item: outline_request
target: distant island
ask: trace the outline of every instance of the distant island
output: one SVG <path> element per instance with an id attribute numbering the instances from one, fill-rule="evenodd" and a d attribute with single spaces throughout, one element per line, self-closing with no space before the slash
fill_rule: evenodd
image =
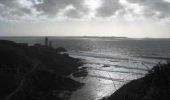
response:
<path id="1" fill-rule="evenodd" d="M 82 69 L 77 68 L 83 64 L 80 59 L 70 57 L 67 53 L 63 53 L 67 50 L 61 47 L 57 48 L 56 49 L 49 45 L 47 37 L 45 41 L 46 45 L 38 44 L 38 43 L 31 46 L 25 43 L 16 43 L 11 41 L 5 40 L 0 40 L 0 94 L 0 100 L 64 100 L 69 98 L 72 92 L 83 86 L 83 83 L 78 82 L 70 78 L 69 76 L 73 74 L 73 75 L 78 76 L 85 75 L 82 70 L 80 74 L 77 72 Z"/>
<path id="2" fill-rule="evenodd" d="M 48 36 L 49 38 L 53 37 L 60 38 L 109 38 L 122 39 L 128 39 L 129 37 L 113 36 Z M 25 38 L 32 37 L 40 37 L 44 38 L 44 36 L 2 36 L 0 38 L 2 38 L 2 39 L 11 37 L 12 38 L 20 37 L 24 38 L 25 37 Z"/>

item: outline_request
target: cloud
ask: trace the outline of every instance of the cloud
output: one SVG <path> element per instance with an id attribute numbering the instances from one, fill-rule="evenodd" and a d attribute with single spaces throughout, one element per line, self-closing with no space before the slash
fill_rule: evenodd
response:
<path id="1" fill-rule="evenodd" d="M 128 0 L 128 2 L 132 3 L 136 3 L 140 5 L 144 6 L 144 8 L 145 8 L 143 12 L 144 12 L 144 16 L 148 17 L 152 17 L 163 18 L 170 17 L 170 9 L 169 11 L 170 7 L 170 3 L 166 0 Z"/>
<path id="2" fill-rule="evenodd" d="M 117 11 L 123 8 L 123 7 L 119 2 L 119 0 L 102 0 L 102 4 L 100 8 L 96 10 L 98 11 L 97 12 L 96 16 L 103 17 L 108 17 L 114 15 L 116 12 Z"/>
<path id="3" fill-rule="evenodd" d="M 25 5 L 22 5 L 20 1 L 22 0 L 0 0 L 0 13 L 1 11 L 0 16 L 1 18 L 9 20 L 17 20 L 22 18 L 28 15 L 31 15 L 32 13 L 32 8 L 31 8 L 27 6 L 26 7 L 26 2 Z M 21 1 L 25 1 L 27 0 L 23 0 Z"/>
<path id="4" fill-rule="evenodd" d="M 75 9 L 70 9 L 72 10 L 68 10 L 65 14 L 65 16 L 66 16 L 70 18 L 81 18 L 83 15 L 81 12 Z"/>
<path id="5" fill-rule="evenodd" d="M 116 14 L 120 15 L 117 17 L 120 17 L 125 18 L 122 16 L 124 16 L 129 19 L 129 18 L 134 19 L 135 17 L 137 18 L 141 16 L 147 18 L 145 19 L 152 18 L 157 18 L 161 19 L 168 18 L 170 17 L 170 0 L 0 0 L 0 17 L 1 19 L 14 20 L 24 20 L 31 19 L 40 20 L 41 18 L 50 19 L 56 18 L 60 17 L 74 19 L 89 18 L 91 18 L 87 16 L 93 15 L 95 19 L 96 18 L 104 18 L 113 16 Z M 70 9 L 66 9 L 70 6 L 73 7 Z M 131 17 L 126 17 L 126 16 L 130 16 Z M 90 4 L 93 3 L 95 4 Z"/>
<path id="6" fill-rule="evenodd" d="M 87 9 L 83 4 L 83 0 L 43 0 L 42 3 L 37 4 L 33 2 L 34 4 L 34 8 L 35 8 L 44 15 L 51 16 L 56 16 L 56 14 L 60 11 L 58 10 L 65 9 L 68 5 L 72 5 L 75 9 L 68 12 L 70 13 L 66 14 L 69 16 L 70 15 L 73 17 L 78 15 L 79 12 L 76 10 L 82 11 L 80 12 L 84 13 L 88 10 Z M 31 0 L 34 1 L 36 0 Z"/>
<path id="7" fill-rule="evenodd" d="M 0 8 L 1 14 L 0 12 L 0 17 L 3 18 L 10 20 L 15 20 L 22 18 L 26 16 L 30 16 L 30 18 L 34 16 L 35 17 L 46 16 L 47 18 L 50 17 L 50 18 L 55 17 L 53 18 L 57 17 L 57 14 L 68 6 L 71 5 L 76 9 L 72 10 L 74 9 L 68 11 L 65 14 L 65 16 L 71 17 L 75 17 L 77 18 L 83 16 L 83 14 L 88 13 L 88 9 L 84 4 L 83 6 L 84 0 L 0 0 Z"/>

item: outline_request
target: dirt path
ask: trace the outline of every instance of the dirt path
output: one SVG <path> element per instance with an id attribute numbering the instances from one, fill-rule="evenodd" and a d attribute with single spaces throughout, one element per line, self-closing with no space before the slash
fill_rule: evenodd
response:
<path id="1" fill-rule="evenodd" d="M 27 76 L 30 75 L 34 70 L 35 72 L 35 70 L 38 66 L 40 63 L 40 62 L 36 60 L 35 62 L 34 60 L 35 63 L 32 69 L 26 73 L 25 74 L 23 77 L 23 78 L 18 86 L 14 91 L 4 98 L 4 100 L 10 100 L 10 98 L 14 95 L 21 89 L 22 89 L 22 87 L 24 84 Z"/>

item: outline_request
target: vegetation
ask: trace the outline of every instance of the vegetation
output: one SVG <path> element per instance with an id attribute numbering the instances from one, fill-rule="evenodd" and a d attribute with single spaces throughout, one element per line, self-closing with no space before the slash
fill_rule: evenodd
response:
<path id="1" fill-rule="evenodd" d="M 63 53 L 59 53 L 62 51 L 66 51 L 65 49 L 60 47 L 61 48 L 56 49 L 38 44 L 37 44 L 33 46 L 28 46 L 27 44 L 23 44 L 15 43 L 11 41 L 4 40 L 0 40 L 0 94 L 0 100 L 54 100 L 62 100 L 66 99 L 70 96 L 72 91 L 74 91 L 82 86 L 83 84 L 73 80 L 67 76 L 78 71 L 78 67 L 82 65 L 81 61 L 78 59 L 73 58 L 69 56 L 70 55 Z"/>
<path id="2" fill-rule="evenodd" d="M 153 67 L 153 69 L 151 69 L 145 77 L 135 80 L 132 81 L 127 84 L 126 84 L 109 97 L 108 96 L 107 100 L 169 100 L 170 96 L 170 63 L 166 63 L 168 64 L 159 64 Z"/>

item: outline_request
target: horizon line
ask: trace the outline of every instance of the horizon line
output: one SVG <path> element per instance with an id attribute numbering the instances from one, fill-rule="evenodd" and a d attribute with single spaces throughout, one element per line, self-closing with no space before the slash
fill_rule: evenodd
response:
<path id="1" fill-rule="evenodd" d="M 5 36 L 0 36 L 1 37 L 22 37 L 20 38 L 29 37 L 58 37 L 71 38 L 76 37 L 74 38 L 78 37 L 76 38 L 80 37 L 84 38 L 88 37 L 86 38 L 123 38 L 136 39 L 170 39 L 170 37 L 134 37 L 120 36 L 59 36 L 45 35 L 34 36 L 32 35 L 33 36 L 30 35 L 26 36 L 22 35 L 18 36 L 20 35 L 13 35 L 9 36 L 11 35 L 6 36 L 4 35 Z"/>

